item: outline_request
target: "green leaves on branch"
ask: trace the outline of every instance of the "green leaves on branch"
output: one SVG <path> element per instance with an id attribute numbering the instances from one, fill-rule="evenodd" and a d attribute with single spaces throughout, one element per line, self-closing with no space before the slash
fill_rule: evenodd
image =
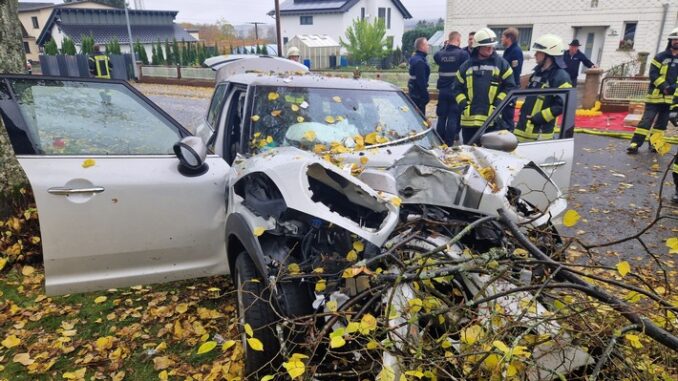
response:
<path id="1" fill-rule="evenodd" d="M 380 19 L 375 20 L 372 24 L 365 19 L 360 20 L 355 20 L 351 26 L 345 32 L 346 41 L 340 37 L 340 44 L 347 50 L 349 55 L 354 62 L 365 63 L 372 59 L 381 59 L 385 57 L 390 53 L 387 39 L 386 38 L 386 29 L 384 21 Z"/>

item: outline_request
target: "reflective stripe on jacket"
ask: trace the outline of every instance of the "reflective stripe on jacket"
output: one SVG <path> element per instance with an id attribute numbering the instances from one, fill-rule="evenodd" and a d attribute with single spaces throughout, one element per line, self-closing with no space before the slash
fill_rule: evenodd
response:
<path id="1" fill-rule="evenodd" d="M 678 79 L 678 56 L 672 56 L 670 49 L 656 55 L 651 62 L 650 69 L 650 84 L 646 100 L 647 103 L 659 104 L 660 103 L 672 104 L 676 87 L 676 82 Z"/>
<path id="2" fill-rule="evenodd" d="M 553 138 L 557 117 L 563 113 L 563 100 L 560 96 L 552 95 L 541 95 L 539 96 L 527 96 L 523 105 L 518 122 L 514 133 L 521 141 L 548 140 Z M 554 64 L 549 69 L 542 71 L 539 65 L 530 78 L 528 88 L 532 89 L 539 88 L 557 88 L 561 89 L 568 88 L 572 88 L 569 75 L 565 70 L 558 67 Z"/>
<path id="3" fill-rule="evenodd" d="M 483 60 L 479 59 L 476 53 L 459 68 L 453 87 L 453 95 L 462 112 L 461 127 L 481 127 L 494 110 L 506 97 L 508 92 L 516 87 L 512 70 L 508 62 L 495 53 L 490 57 Z"/>
<path id="4" fill-rule="evenodd" d="M 110 70 L 110 60 L 108 56 L 101 54 L 97 54 L 97 55 L 89 57 L 89 62 L 90 70 L 91 74 L 98 78 L 111 79 Z"/>

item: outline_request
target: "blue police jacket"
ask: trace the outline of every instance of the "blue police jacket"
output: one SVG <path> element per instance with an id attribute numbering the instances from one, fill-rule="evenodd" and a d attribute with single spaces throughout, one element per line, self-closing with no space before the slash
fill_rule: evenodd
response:
<path id="1" fill-rule="evenodd" d="M 427 54 L 418 50 L 409 60 L 409 72 L 410 78 L 408 84 L 410 98 L 429 99 L 428 88 L 428 83 L 430 75 L 430 67 L 426 59 Z"/>
<path id="2" fill-rule="evenodd" d="M 520 47 L 517 43 L 514 43 L 506 49 L 503 54 L 503 58 L 508 62 L 511 67 L 513 71 L 514 79 L 517 86 L 520 86 L 520 76 L 521 76 L 524 59 L 523 53 Z"/>
<path id="3" fill-rule="evenodd" d="M 451 91 L 458 69 L 465 61 L 469 59 L 469 55 L 466 50 L 454 45 L 449 45 L 437 52 L 434 56 L 434 60 L 439 66 L 439 78 L 437 82 L 437 88 L 444 91 L 447 90 Z"/>

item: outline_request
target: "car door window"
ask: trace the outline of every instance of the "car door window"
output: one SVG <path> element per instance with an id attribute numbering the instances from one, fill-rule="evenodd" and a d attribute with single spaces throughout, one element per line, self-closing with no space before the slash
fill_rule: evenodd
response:
<path id="1" fill-rule="evenodd" d="M 53 155 L 145 155 L 172 154 L 172 147 L 185 133 L 167 117 L 124 85 L 120 83 L 106 83 L 94 81 L 75 81 L 19 79 L 10 78 L 6 82 L 11 89 L 23 120 L 23 127 L 30 138 L 34 154 Z"/>
<path id="2" fill-rule="evenodd" d="M 211 102 L 208 112 L 207 117 L 207 122 L 214 131 L 216 129 L 221 111 L 223 108 L 224 103 L 227 93 L 228 84 L 221 84 L 216 88 L 213 96 Z"/>

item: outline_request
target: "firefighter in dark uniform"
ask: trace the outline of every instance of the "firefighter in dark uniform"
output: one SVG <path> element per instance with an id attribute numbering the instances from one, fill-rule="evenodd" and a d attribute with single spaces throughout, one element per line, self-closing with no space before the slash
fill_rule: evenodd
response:
<path id="1" fill-rule="evenodd" d="M 410 97 L 421 112 L 425 115 L 426 111 L 426 106 L 429 102 L 428 83 L 430 75 L 430 67 L 427 61 L 427 56 L 429 48 L 427 39 L 423 37 L 416 39 L 414 47 L 416 53 L 409 59 L 409 73 L 410 77 L 408 83 L 408 91 Z"/>
<path id="2" fill-rule="evenodd" d="M 528 96 L 522 106 L 519 120 L 514 133 L 521 142 L 553 139 L 557 117 L 563 113 L 563 99 L 556 95 L 546 96 Z M 569 75 L 565 69 L 566 65 L 563 59 L 565 45 L 560 37 L 548 34 L 537 39 L 533 45 L 537 65 L 529 80 L 528 89 L 539 88 L 543 89 L 550 88 L 572 88 Z"/>
<path id="3" fill-rule="evenodd" d="M 437 82 L 437 88 L 439 92 L 437 108 L 436 113 L 438 117 L 437 130 L 440 135 L 448 146 L 454 145 L 459 139 L 460 125 L 460 115 L 457 104 L 452 95 L 452 87 L 458 70 L 461 64 L 469 59 L 469 54 L 463 49 L 459 47 L 461 39 L 461 33 L 454 31 L 451 32 L 444 48 L 434 55 L 434 60 L 439 66 L 439 78 Z"/>
<path id="4" fill-rule="evenodd" d="M 105 54 L 101 53 L 99 45 L 94 47 L 94 53 L 88 57 L 89 65 L 90 74 L 97 78 L 101 78 L 110 79 L 111 77 L 110 71 L 112 67 L 109 57 Z"/>
<path id="5" fill-rule="evenodd" d="M 461 126 L 463 142 L 467 143 L 484 123 L 497 107 L 506 97 L 508 92 L 516 87 L 512 70 L 508 62 L 496 54 L 495 47 L 498 41 L 495 33 L 486 27 L 476 32 L 473 45 L 473 52 L 470 59 L 460 66 L 453 88 L 453 94 L 461 112 Z M 494 129 L 498 129 L 495 125 Z"/>
<path id="6" fill-rule="evenodd" d="M 505 48 L 503 55 L 503 57 L 510 65 L 513 71 L 514 80 L 518 88 L 520 86 L 520 78 L 522 71 L 524 59 L 523 51 L 521 49 L 518 43 L 519 32 L 516 28 L 510 27 L 503 31 L 501 39 L 501 43 Z M 512 131 L 514 127 L 515 103 L 513 100 L 504 110 L 502 116 L 506 128 Z"/>
<path id="7" fill-rule="evenodd" d="M 678 28 L 675 28 L 669 36 L 669 41 L 666 50 L 656 55 L 651 63 L 650 70 L 650 84 L 646 98 L 645 105 L 645 110 L 640 122 L 635 130 L 631 143 L 627 149 L 627 153 L 632 154 L 637 154 L 639 148 L 650 134 L 650 131 L 653 127 L 653 121 L 656 133 L 663 134 L 667 127 L 669 120 L 670 109 L 673 103 L 674 95 L 676 88 L 676 83 L 678 76 Z M 649 148 L 653 150 L 651 143 Z"/>

